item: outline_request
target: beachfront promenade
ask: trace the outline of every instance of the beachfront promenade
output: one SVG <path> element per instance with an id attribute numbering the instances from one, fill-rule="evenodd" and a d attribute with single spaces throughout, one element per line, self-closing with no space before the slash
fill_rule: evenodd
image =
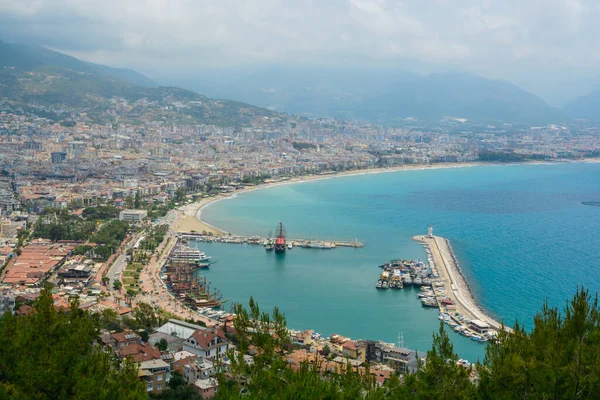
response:
<path id="1" fill-rule="evenodd" d="M 502 324 L 486 314 L 476 301 L 466 280 L 461 272 L 447 239 L 437 236 L 418 235 L 413 237 L 413 240 L 423 243 L 430 251 L 433 262 L 449 294 L 452 293 L 453 298 L 457 307 L 456 311 L 462 315 L 472 320 L 479 320 L 488 324 L 496 330 L 502 329 Z M 506 331 L 511 329 L 505 327 Z"/>
<path id="2" fill-rule="evenodd" d="M 202 321 L 209 327 L 216 325 L 216 321 L 188 308 L 170 293 L 165 283 L 160 277 L 160 272 L 168 257 L 176 244 L 177 240 L 171 227 L 168 234 L 156 250 L 147 266 L 142 271 L 140 275 L 142 291 L 148 294 L 139 294 L 134 301 L 155 305 L 176 316 L 183 319 L 191 318 Z M 186 214 L 178 212 L 177 219 L 182 218 Z"/>

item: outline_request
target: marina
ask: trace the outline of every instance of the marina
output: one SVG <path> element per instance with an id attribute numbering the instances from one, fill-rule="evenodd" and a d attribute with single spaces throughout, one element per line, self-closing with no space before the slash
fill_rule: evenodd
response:
<path id="1" fill-rule="evenodd" d="M 419 289 L 417 295 L 423 307 L 440 309 L 438 318 L 458 333 L 474 341 L 485 342 L 494 337 L 496 333 L 489 324 L 459 313 L 453 299 L 448 295 L 445 282 L 439 276 L 430 251 L 427 250 L 429 265 L 417 260 L 392 260 L 378 267 L 383 268 L 375 288 L 379 290 L 394 289 Z"/>
<path id="2" fill-rule="evenodd" d="M 499 329 L 511 330 L 510 329 L 486 314 L 476 301 L 466 280 L 461 271 L 447 239 L 432 234 L 431 226 L 427 235 L 414 236 L 413 240 L 422 243 L 426 251 L 431 270 L 437 274 L 437 278 L 432 281 L 430 290 L 424 290 L 421 301 L 427 301 L 426 306 L 437 306 L 440 310 L 439 318 L 451 326 L 455 331 L 476 341 L 484 341 L 494 336 Z"/>
<path id="3" fill-rule="evenodd" d="M 186 239 L 180 239 L 174 246 L 161 270 L 160 278 L 164 281 L 166 287 L 175 297 L 188 307 L 193 310 L 218 308 L 229 299 L 223 299 L 223 295 L 216 289 L 211 292 L 210 285 L 206 280 L 205 276 L 198 274 L 196 270 L 207 268 L 211 265 L 211 258 L 199 250 L 188 246 Z"/>

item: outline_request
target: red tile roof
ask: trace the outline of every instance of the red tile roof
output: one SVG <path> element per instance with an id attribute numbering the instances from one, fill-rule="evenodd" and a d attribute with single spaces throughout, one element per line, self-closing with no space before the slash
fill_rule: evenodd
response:
<path id="1" fill-rule="evenodd" d="M 222 330 L 213 328 L 211 329 L 196 330 L 191 336 L 195 339 L 199 346 L 205 349 L 209 347 L 210 342 L 216 337 L 220 337 L 222 339 L 227 340 Z"/>
<path id="2" fill-rule="evenodd" d="M 112 334 L 111 337 L 116 341 L 120 343 L 134 340 L 135 341 L 140 340 L 141 338 L 138 334 L 132 331 L 128 330 L 123 332 L 117 333 Z"/>
<path id="3" fill-rule="evenodd" d="M 135 362 L 139 362 L 146 361 L 154 359 L 161 359 L 161 354 L 157 347 L 153 347 L 149 342 L 142 345 L 137 343 L 133 343 L 128 345 L 121 348 L 118 352 L 118 356 L 122 358 L 128 357 L 132 357 Z"/>

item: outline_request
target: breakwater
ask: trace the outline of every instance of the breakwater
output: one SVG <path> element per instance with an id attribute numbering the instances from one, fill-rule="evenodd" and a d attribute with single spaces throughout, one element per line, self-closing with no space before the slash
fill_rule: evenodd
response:
<path id="1" fill-rule="evenodd" d="M 440 279 L 446 288 L 446 294 L 452 296 L 454 301 L 455 310 L 451 310 L 458 313 L 465 319 L 470 320 L 469 325 L 475 327 L 479 326 L 484 327 L 488 326 L 494 330 L 509 329 L 486 313 L 478 304 L 464 275 L 460 269 L 459 264 L 451 248 L 449 241 L 445 238 L 437 236 L 420 235 L 413 237 L 413 240 L 420 242 L 424 245 L 436 269 L 440 275 Z"/>
<path id="2" fill-rule="evenodd" d="M 190 240 L 202 242 L 215 243 L 247 244 L 252 245 L 263 245 L 273 238 L 265 238 L 258 236 L 246 236 L 224 235 L 219 236 L 211 235 L 206 235 L 194 232 L 179 232 L 178 237 L 185 240 Z M 338 240 L 330 241 L 326 241 L 307 239 L 291 239 L 287 238 L 287 243 L 290 243 L 294 247 L 298 247 L 318 249 L 333 249 L 337 247 L 345 247 L 360 248 L 365 247 L 363 243 L 357 240 L 351 241 L 342 241 Z"/>

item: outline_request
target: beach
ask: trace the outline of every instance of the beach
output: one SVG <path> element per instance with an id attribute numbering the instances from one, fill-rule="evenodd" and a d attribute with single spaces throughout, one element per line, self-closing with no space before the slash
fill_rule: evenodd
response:
<path id="1" fill-rule="evenodd" d="M 214 235 L 223 235 L 229 233 L 202 220 L 202 210 L 210 205 L 220 201 L 230 199 L 240 194 L 261 190 L 284 185 L 297 184 L 321 180 L 360 175 L 387 173 L 406 171 L 434 169 L 459 168 L 480 166 L 491 164 L 476 162 L 469 163 L 437 163 L 433 165 L 405 165 L 388 168 L 376 168 L 346 171 L 338 173 L 314 174 L 288 179 L 284 179 L 266 183 L 259 185 L 238 190 L 229 194 L 220 194 L 216 196 L 204 198 L 196 202 L 187 205 L 180 208 L 178 216 L 173 226 L 176 232 L 200 232 L 205 231 L 210 232 Z"/>
<path id="2" fill-rule="evenodd" d="M 407 171 L 460 168 L 476 167 L 481 166 L 497 166 L 519 164 L 527 165 L 542 164 L 553 164 L 553 162 L 538 161 L 534 162 L 514 163 L 502 163 L 473 162 L 455 163 L 415 164 L 404 165 L 387 168 L 373 168 L 347 171 L 336 173 L 313 174 L 296 177 L 289 179 L 283 179 L 237 190 L 229 194 L 220 194 L 216 196 L 204 198 L 194 203 L 181 207 L 182 213 L 178 218 L 174 225 L 177 232 L 189 232 L 193 231 L 200 232 L 204 230 L 211 232 L 215 235 L 221 235 L 229 233 L 222 230 L 202 220 L 201 214 L 203 209 L 216 202 L 232 198 L 240 194 L 266 189 L 278 186 L 303 183 L 329 179 L 361 175 L 388 173 Z M 593 163 L 600 163 L 600 158 L 592 158 L 572 162 Z"/>
<path id="3" fill-rule="evenodd" d="M 211 203 L 225 198 L 229 198 L 230 196 L 219 195 L 219 196 L 205 198 L 192 204 L 189 204 L 180 208 L 176 219 L 173 225 L 173 229 L 177 232 L 196 232 L 200 233 L 204 232 L 211 233 L 217 236 L 225 234 L 225 232 L 197 218 L 198 213 L 202 208 Z"/>

